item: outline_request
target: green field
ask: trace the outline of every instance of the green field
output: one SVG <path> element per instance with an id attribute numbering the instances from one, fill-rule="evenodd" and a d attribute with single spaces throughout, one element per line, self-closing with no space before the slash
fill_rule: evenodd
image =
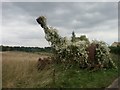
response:
<path id="1" fill-rule="evenodd" d="M 48 53 L 34 53 L 18 52 L 14 52 L 10 51 L 12 52 L 2 52 L 2 87 L 5 88 L 43 88 L 48 87 L 46 88 L 57 87 L 61 87 L 76 88 L 102 88 L 107 87 L 110 83 L 111 85 L 112 81 L 118 77 L 118 69 L 108 69 L 106 70 L 104 69 L 93 72 L 91 72 L 85 69 L 81 69 L 79 68 L 73 67 L 69 69 L 64 69 L 63 65 L 57 64 L 52 65 L 50 68 L 46 67 L 45 69 L 41 71 L 37 71 L 37 66 L 36 68 L 38 58 L 41 57 L 45 57 L 51 55 Z M 118 64 L 120 56 L 113 54 L 111 54 L 111 56 L 113 60 L 116 64 Z M 54 71 L 55 68 L 55 73 Z"/>

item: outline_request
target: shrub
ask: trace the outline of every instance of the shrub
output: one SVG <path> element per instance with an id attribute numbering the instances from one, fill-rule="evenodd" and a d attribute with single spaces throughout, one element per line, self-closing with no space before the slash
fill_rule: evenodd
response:
<path id="1" fill-rule="evenodd" d="M 52 48 L 54 48 L 55 52 L 54 51 L 55 55 L 57 61 L 63 63 L 67 66 L 68 65 L 74 65 L 74 64 L 79 66 L 80 67 L 94 67 L 99 66 L 99 68 L 115 67 L 115 66 L 111 58 L 110 59 L 109 51 L 110 51 L 106 43 L 102 41 L 99 41 L 95 40 L 91 42 L 89 42 L 88 37 L 87 39 L 85 35 L 79 36 L 81 37 L 76 37 L 74 31 L 72 34 L 71 40 L 69 40 L 65 37 L 61 37 L 58 33 L 57 30 L 51 27 L 47 27 L 46 23 L 45 23 L 47 19 L 42 16 L 38 18 L 37 21 L 42 27 L 43 28 L 45 33 L 45 37 L 48 42 L 50 42 Z M 89 60 L 88 57 L 89 54 L 87 53 L 91 53 L 94 52 L 96 53 L 93 53 L 94 60 Z M 92 44 L 94 49 L 93 51 L 87 50 Z M 42 22 L 45 21 L 44 23 Z M 42 21 L 39 21 L 40 20 Z"/>

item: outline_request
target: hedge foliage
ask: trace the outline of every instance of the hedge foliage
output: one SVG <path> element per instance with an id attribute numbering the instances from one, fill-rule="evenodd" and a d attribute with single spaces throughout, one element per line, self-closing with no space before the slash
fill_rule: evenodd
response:
<path id="1" fill-rule="evenodd" d="M 44 30 L 45 34 L 45 37 L 48 42 L 50 42 L 51 47 L 55 49 L 55 53 L 54 51 L 55 56 L 54 56 L 58 62 L 64 63 L 66 66 L 69 65 L 78 65 L 80 67 L 87 67 L 85 68 L 94 67 L 105 68 L 112 67 L 116 67 L 114 63 L 110 57 L 110 53 L 109 52 L 110 50 L 105 42 L 101 41 L 94 40 L 91 42 L 89 42 L 89 40 L 85 35 L 79 36 L 81 37 L 76 37 L 74 32 L 72 33 L 72 37 L 69 39 L 68 39 L 65 37 L 61 37 L 58 33 L 57 29 L 51 27 L 47 27 L 47 22 L 45 17 L 44 16 L 40 16 L 37 20 L 37 21 L 41 26 Z M 95 56 L 92 56 L 96 58 L 94 60 L 90 60 L 88 59 L 89 55 L 88 53 L 94 54 L 95 51 Z M 95 49 L 94 51 L 89 51 L 87 50 L 92 44 Z"/>
<path id="2" fill-rule="evenodd" d="M 111 53 L 120 54 L 120 46 L 118 47 L 109 46 L 110 50 Z"/>

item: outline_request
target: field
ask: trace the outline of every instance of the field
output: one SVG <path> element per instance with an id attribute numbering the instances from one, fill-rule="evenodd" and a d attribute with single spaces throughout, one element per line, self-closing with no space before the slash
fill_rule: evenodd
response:
<path id="1" fill-rule="evenodd" d="M 69 69 L 65 70 L 62 65 L 56 64 L 58 65 L 52 65 L 52 67 L 48 68 L 43 69 L 45 70 L 39 71 L 38 72 L 36 65 L 37 65 L 37 61 L 39 57 L 45 57 L 51 55 L 47 53 L 34 53 L 18 52 L 14 52 L 10 51 L 8 52 L 2 52 L 2 87 L 5 88 L 41 88 L 48 87 L 46 88 L 57 87 L 65 87 L 76 88 L 74 87 L 83 88 L 104 88 L 108 86 L 108 85 L 112 83 L 112 81 L 118 77 L 118 69 L 99 70 L 100 71 L 90 72 L 84 68 L 84 70 L 77 68 L 73 67 Z M 118 55 L 113 54 L 111 55 L 117 65 L 118 61 Z M 55 72 L 54 70 L 55 68 Z"/>

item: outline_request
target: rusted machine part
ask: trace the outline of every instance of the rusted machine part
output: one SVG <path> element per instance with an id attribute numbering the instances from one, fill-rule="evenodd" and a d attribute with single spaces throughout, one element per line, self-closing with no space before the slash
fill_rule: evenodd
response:
<path id="1" fill-rule="evenodd" d="M 37 64 L 37 68 L 38 70 L 42 70 L 47 66 L 50 64 L 52 64 L 52 61 L 50 57 L 46 57 L 48 58 L 39 58 Z"/>
<path id="2" fill-rule="evenodd" d="M 41 26 L 41 27 L 45 29 L 46 27 L 47 29 L 47 22 L 45 17 L 43 16 L 41 16 L 36 19 L 36 20 Z"/>
<path id="3" fill-rule="evenodd" d="M 88 60 L 90 61 L 94 61 L 95 60 L 96 48 L 97 48 L 96 44 L 92 44 L 87 48 L 88 54 Z"/>

